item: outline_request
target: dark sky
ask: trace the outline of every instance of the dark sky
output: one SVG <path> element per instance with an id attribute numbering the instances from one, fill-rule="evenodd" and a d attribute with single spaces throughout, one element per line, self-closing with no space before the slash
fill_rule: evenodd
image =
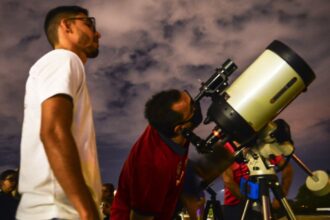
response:
<path id="1" fill-rule="evenodd" d="M 250 0 L 207 0 L 203 1 L 193 0 L 139 1 L 131 0 L 113 1 L 54 1 L 31 0 L 27 1 L 3 0 L 0 4 L 0 37 L 1 41 L 0 48 L 0 124 L 1 128 L 0 139 L 0 169 L 19 167 L 19 148 L 23 109 L 25 83 L 30 66 L 40 57 L 50 49 L 43 32 L 42 28 L 45 15 L 50 8 L 60 5 L 77 4 L 89 9 L 91 16 L 96 17 L 98 30 L 102 35 L 100 42 L 100 54 L 97 59 L 89 61 L 87 65 L 88 81 L 93 104 L 102 177 L 104 181 L 116 183 L 122 165 L 131 146 L 146 126 L 146 121 L 143 116 L 144 103 L 155 92 L 169 88 L 188 89 L 191 94 L 197 94 L 201 82 L 208 79 L 216 67 L 220 66 L 227 58 L 232 58 L 239 68 L 231 78 L 232 81 L 247 68 L 264 50 L 274 39 L 278 39 L 292 48 L 312 67 L 317 77 L 307 90 L 291 103 L 279 116 L 289 122 L 296 147 L 296 153 L 312 170 L 329 169 L 330 115 L 329 97 L 330 89 L 330 76 L 329 72 L 330 60 L 330 2 L 326 0 Z M 295 197 L 298 188 L 303 182 L 307 174 L 295 166 L 295 176 L 289 197 Z M 210 128 L 202 126 L 196 131 L 202 136 L 209 134 Z M 209 107 L 204 102 L 203 112 Z"/>

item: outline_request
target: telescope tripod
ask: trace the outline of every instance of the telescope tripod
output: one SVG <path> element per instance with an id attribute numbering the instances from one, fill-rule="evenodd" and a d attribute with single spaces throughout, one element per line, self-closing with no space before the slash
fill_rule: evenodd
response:
<path id="1" fill-rule="evenodd" d="M 292 210 L 288 202 L 283 193 L 276 175 L 262 175 L 258 176 L 251 176 L 248 180 L 259 184 L 259 195 L 257 199 L 252 199 L 248 197 L 245 204 L 243 212 L 241 218 L 241 220 L 245 219 L 248 208 L 251 208 L 252 201 L 258 201 L 260 202 L 262 206 L 262 210 L 263 220 L 271 220 L 272 218 L 271 211 L 271 207 L 269 195 L 269 189 L 271 189 L 276 199 L 280 202 L 281 206 L 285 211 L 286 216 L 290 220 L 296 220 L 296 219 Z"/>
<path id="2" fill-rule="evenodd" d="M 285 197 L 277 177 L 274 166 L 265 158 L 261 156 L 258 151 L 254 149 L 250 149 L 246 154 L 247 164 L 250 172 L 249 181 L 247 181 L 245 189 L 247 195 L 247 199 L 244 208 L 241 218 L 241 220 L 244 220 L 248 209 L 251 205 L 251 201 L 259 201 L 262 206 L 262 212 L 263 220 L 272 220 L 271 207 L 269 193 L 269 189 L 271 189 L 275 198 L 280 202 L 282 210 L 283 208 L 286 216 L 290 220 L 296 220 L 293 212 L 286 198 Z"/>
<path id="3" fill-rule="evenodd" d="M 206 188 L 207 192 L 211 195 L 211 199 L 207 201 L 204 212 L 203 216 L 203 220 L 207 220 L 209 211 L 212 210 L 213 215 L 213 219 L 216 220 L 224 220 L 220 202 L 219 200 L 216 200 L 216 193 L 209 187 Z"/>

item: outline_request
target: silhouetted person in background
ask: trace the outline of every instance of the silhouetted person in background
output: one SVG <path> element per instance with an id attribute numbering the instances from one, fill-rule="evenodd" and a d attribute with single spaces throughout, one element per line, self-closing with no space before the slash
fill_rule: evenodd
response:
<path id="1" fill-rule="evenodd" d="M 3 220 L 15 220 L 15 216 L 17 208 L 19 202 L 19 198 L 17 195 L 17 191 L 18 175 L 17 171 L 13 170 L 6 170 L 0 174 L 0 219 Z"/>
<path id="2" fill-rule="evenodd" d="M 110 211 L 114 197 L 115 189 L 113 184 L 111 183 L 104 183 L 102 186 L 102 197 L 101 210 L 103 214 L 104 220 L 109 220 L 110 216 Z"/>

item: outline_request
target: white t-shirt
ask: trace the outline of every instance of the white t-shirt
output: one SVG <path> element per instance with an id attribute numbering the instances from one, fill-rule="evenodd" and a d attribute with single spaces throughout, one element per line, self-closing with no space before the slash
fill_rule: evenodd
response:
<path id="1" fill-rule="evenodd" d="M 46 54 L 35 63 L 30 70 L 29 76 L 26 85 L 26 91 L 24 105 L 24 118 L 22 131 L 21 148 L 21 157 L 19 183 L 19 191 L 22 195 L 16 217 L 19 219 L 32 219 L 30 220 L 59 218 L 64 219 L 79 219 L 78 214 L 66 196 L 54 175 L 51 169 L 46 156 L 43 145 L 40 139 L 41 111 L 41 105 L 43 101 L 57 94 L 67 94 L 72 98 L 74 107 L 73 112 L 73 121 L 71 130 L 78 149 L 84 178 L 91 191 L 96 204 L 99 205 L 101 197 L 101 181 L 98 160 L 91 104 L 85 78 L 85 72 L 83 64 L 78 56 L 74 53 L 70 51 L 62 49 L 56 49 Z"/>

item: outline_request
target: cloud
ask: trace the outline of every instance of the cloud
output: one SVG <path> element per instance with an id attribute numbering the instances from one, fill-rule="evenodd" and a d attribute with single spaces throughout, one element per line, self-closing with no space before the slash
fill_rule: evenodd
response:
<path id="1" fill-rule="evenodd" d="M 5 167 L 18 168 L 19 166 L 19 148 L 15 147 L 14 149 L 12 146 L 18 146 L 20 141 L 19 136 L 20 135 L 7 134 L 5 133 L 0 135 L 0 147 L 1 145 L 0 152 L 1 158 L 0 163 L 0 167 Z"/>
<path id="2" fill-rule="evenodd" d="M 88 82 L 93 105 L 101 167 L 114 166 L 110 172 L 117 173 L 131 146 L 142 132 L 146 124 L 143 114 L 145 101 L 155 92 L 170 88 L 188 89 L 192 95 L 197 94 L 201 81 L 206 81 L 227 58 L 232 58 L 239 68 L 230 78 L 230 82 L 236 79 L 265 49 L 275 39 L 281 40 L 303 57 L 316 73 L 317 77 L 305 93 L 299 95 L 279 116 L 289 122 L 296 143 L 306 152 L 310 152 L 316 142 L 324 152 L 328 152 L 326 145 L 329 141 L 329 129 L 330 103 L 326 96 L 330 91 L 328 68 L 330 63 L 330 27 L 329 4 L 322 0 L 263 1 L 255 0 L 247 2 L 242 0 L 212 1 L 182 0 L 154 1 L 150 0 L 140 1 L 129 0 L 119 1 L 109 1 L 102 0 L 93 2 L 81 1 L 65 1 L 65 4 L 78 4 L 88 8 L 91 16 L 96 17 L 97 28 L 101 33 L 99 58 L 88 61 L 86 66 Z M 0 152 L 11 155 L 5 163 L 18 160 L 19 139 L 23 113 L 23 103 L 25 82 L 30 66 L 40 57 L 50 49 L 42 29 L 44 17 L 48 10 L 63 3 L 59 1 L 45 1 L 35 0 L 26 2 L 6 0 L 1 2 L 0 13 L 5 19 L 0 20 L 1 49 L 0 60 L 0 106 L 0 125 L 6 130 L 1 138 Z M 202 136 L 208 134 L 212 126 L 202 126 L 197 130 Z M 117 175 L 110 177 L 103 171 L 106 179 L 116 182 Z M 203 110 L 205 114 L 210 100 L 203 102 Z M 326 159 L 312 162 L 321 165 L 326 163 Z M 307 160 L 308 154 L 301 157 Z"/>

